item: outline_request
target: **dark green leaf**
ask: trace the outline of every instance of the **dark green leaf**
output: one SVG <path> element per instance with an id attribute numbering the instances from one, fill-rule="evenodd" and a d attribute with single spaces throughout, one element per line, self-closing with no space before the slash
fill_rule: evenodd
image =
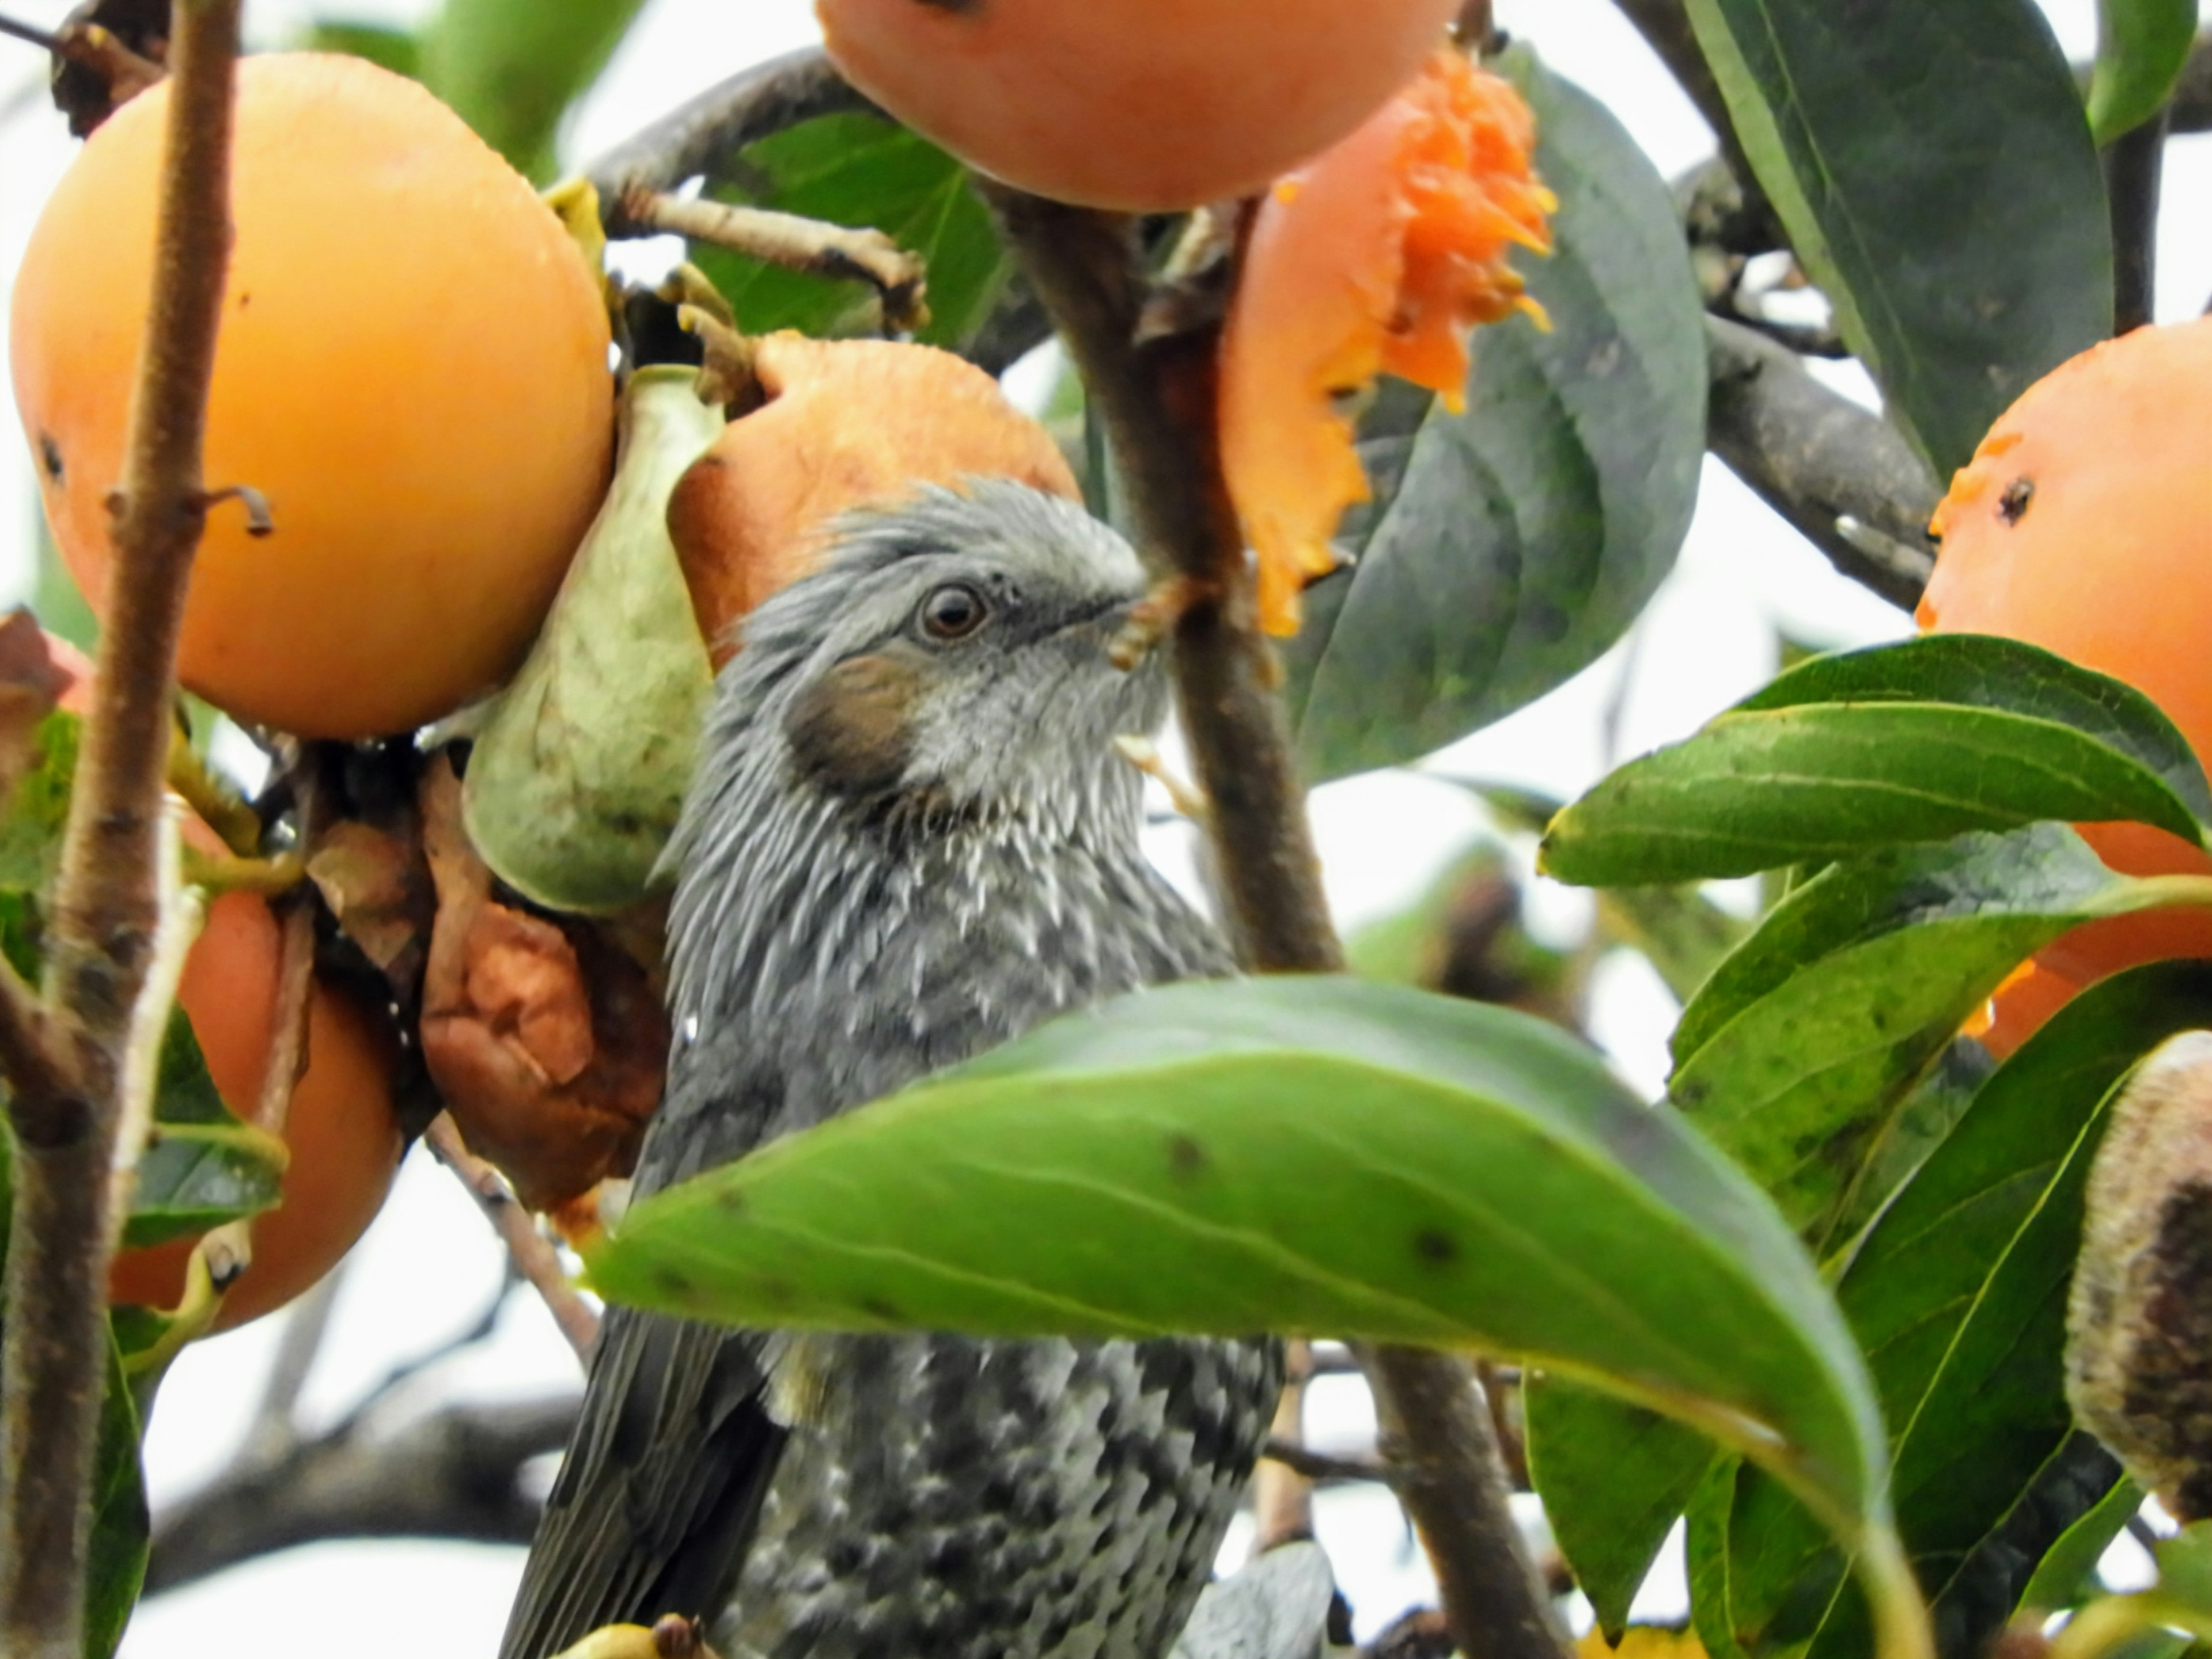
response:
<path id="1" fill-rule="evenodd" d="M 1943 477 L 1966 462 L 1992 422 L 2036 379 L 2109 333 L 2112 314 L 2112 248 L 2101 177 L 2075 83 L 2039 9 L 2019 0 L 1899 0 L 1899 3 L 1838 5 L 1832 0 L 1689 0 L 1688 12 L 1749 160 L 1807 270 L 1829 298 L 1844 339 L 1876 374 L 1892 413 Z"/>
<path id="2" fill-rule="evenodd" d="M 543 184 L 553 171 L 553 140 L 568 104 L 595 81 L 641 5 L 641 0 L 447 0 L 422 50 L 422 64 L 428 86 L 523 173 Z"/>
<path id="3" fill-rule="evenodd" d="M 1620 887 L 1601 890 L 1597 895 L 1598 925 L 1602 936 L 1611 942 L 1627 945 L 1643 954 L 1677 999 L 1688 1002 L 1721 963 L 1752 931 L 1752 923 L 1723 908 L 1693 885 Z"/>
<path id="4" fill-rule="evenodd" d="M 2012 1611 L 2038 1559 L 2113 1481 L 2110 1456 L 2074 1435 L 2062 1388 L 2063 1297 L 2078 1242 L 2081 1185 L 2107 1101 L 2138 1058 L 2175 1031 L 2201 1024 L 2212 1000 L 2212 965 L 2171 962 L 2130 971 L 2081 993 L 1991 1077 L 1954 1130 L 1872 1225 L 1841 1273 L 1837 1295 L 1866 1354 L 1898 1443 L 1893 1480 L 1901 1527 L 1949 1652 L 1971 1653 Z M 1863 1610 L 1839 1594 L 1844 1565 L 1811 1517 L 1772 1481 L 1746 1469 L 1732 1490 L 1728 1571 L 1735 1626 L 1745 1640 L 1787 1644 L 1820 1632 L 1819 1654 L 1845 1655 L 1863 1635 Z"/>
<path id="5" fill-rule="evenodd" d="M 2100 1589 L 2096 1571 L 2107 1548 L 2142 1506 L 2147 1494 L 2134 1480 L 2122 1477 L 2097 1504 L 2077 1520 L 2044 1557 L 2019 1599 L 2019 1612 L 2045 1614 L 2070 1609 Z"/>
<path id="6" fill-rule="evenodd" d="M 1630 1607 L 1670 1530 L 1701 1484 L 1717 1455 L 1710 1440 L 1656 1413 L 1581 1386 L 1540 1376 L 1530 1377 L 1524 1392 L 1530 1472 L 1555 1539 L 1611 1642 L 1627 1624 Z"/>
<path id="7" fill-rule="evenodd" d="M 2106 870 L 2069 828 L 2044 823 L 2000 838 L 1972 835 L 1934 848 L 1899 848 L 1832 868 L 1792 893 L 1710 981 L 1679 1024 L 1671 1097 L 1775 1198 L 1784 1216 L 1820 1249 L 1833 1242 L 1842 1215 L 1865 1204 L 1861 1188 L 1903 1101 L 1962 1024 L 2019 962 L 2079 921 L 2130 908 L 2141 887 Z"/>
<path id="8" fill-rule="evenodd" d="M 709 196 L 854 227 L 877 228 L 927 261 L 930 324 L 916 337 L 927 343 L 957 348 L 982 321 L 1012 270 L 988 214 L 960 163 L 920 137 L 871 115 L 848 112 L 805 123 L 749 147 L 726 175 L 708 179 Z M 742 328 L 753 335 L 787 328 L 821 337 L 879 328 L 872 289 L 777 269 L 705 245 L 694 245 L 690 255 L 732 302 Z"/>
<path id="9" fill-rule="evenodd" d="M 2099 48 L 2087 102 L 2095 142 L 2106 145 L 2153 117 L 2172 94 L 2193 45 L 2198 20 L 2196 0 L 2099 0 Z"/>
<path id="10" fill-rule="evenodd" d="M 1747 875 L 1802 862 L 1820 863 L 1890 843 L 1941 840 L 1972 830 L 2000 830 L 2041 819 L 2142 821 L 2197 842 L 2212 812 L 2212 792 L 2185 740 L 2148 697 L 2033 647 L 1978 635 L 1938 636 L 1816 659 L 1788 672 L 1686 740 L 1621 767 L 1552 822 L 1540 856 L 1546 872 L 1579 884 L 1607 886 Z"/>
<path id="11" fill-rule="evenodd" d="M 84 1628 L 84 1650 L 88 1659 L 107 1659 L 118 1648 L 140 1595 L 149 1553 L 150 1521 L 141 1463 L 139 1418 L 115 1343 L 111 1338 L 94 1470 Z"/>
<path id="12" fill-rule="evenodd" d="M 1364 424 L 1375 505 L 1347 520 L 1342 538 L 1359 562 L 1309 592 L 1307 623 L 1289 649 L 1289 703 L 1307 774 L 1316 780 L 1414 759 L 1514 710 L 1586 666 L 1621 635 L 1674 563 L 1695 501 L 1704 439 L 1706 373 L 1698 297 L 1670 193 L 1643 154 L 1601 106 L 1522 55 L 1513 65 L 1540 118 L 1539 170 L 1560 198 L 1553 256 L 1520 263 L 1554 326 L 1548 335 L 1520 318 L 1479 331 L 1464 414 L 1454 416 L 1410 388 L 1391 387 Z"/>
<path id="13" fill-rule="evenodd" d="M 236 1118 L 222 1102 L 186 1018 L 179 1011 L 172 1015 L 158 1066 L 155 1131 L 139 1163 L 134 1202 L 123 1234 L 125 1245 L 135 1248 L 204 1231 L 211 1226 L 268 1208 L 278 1200 L 283 1166 L 281 1146 Z"/>
<path id="14" fill-rule="evenodd" d="M 640 1205 L 590 1266 L 594 1284 L 614 1298 L 741 1324 L 1093 1335 L 1273 1329 L 1471 1346 L 1525 1356 L 1741 1442 L 1861 1542 L 1877 1577 L 1891 1564 L 1869 1462 L 1880 1462 L 1880 1430 L 1859 1388 L 1858 1361 L 1804 1255 L 1752 1187 L 1665 1109 L 1637 1102 L 1583 1046 L 1544 1024 L 1500 1009 L 1352 981 L 1288 977 L 1164 988 L 1066 1018 L 942 1078 L 783 1140 Z"/>

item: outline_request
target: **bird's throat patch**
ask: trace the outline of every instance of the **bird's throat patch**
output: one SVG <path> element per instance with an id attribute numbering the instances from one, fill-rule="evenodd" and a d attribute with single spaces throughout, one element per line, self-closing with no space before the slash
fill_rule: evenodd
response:
<path id="1" fill-rule="evenodd" d="M 917 668 L 886 653 L 849 658 L 831 668 L 802 692 L 787 719 L 786 734 L 800 772 L 827 792 L 847 797 L 871 797 L 893 793 L 902 781 L 913 753 L 909 716 L 921 685 Z"/>

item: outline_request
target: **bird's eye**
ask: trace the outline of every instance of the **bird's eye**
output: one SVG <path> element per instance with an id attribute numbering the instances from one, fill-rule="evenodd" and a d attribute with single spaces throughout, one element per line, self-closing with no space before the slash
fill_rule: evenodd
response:
<path id="1" fill-rule="evenodd" d="M 981 592 L 967 584 L 951 584 L 933 590 L 923 602 L 919 614 L 922 629 L 931 639 L 950 642 L 965 638 L 975 632 L 988 618 L 988 608 Z"/>

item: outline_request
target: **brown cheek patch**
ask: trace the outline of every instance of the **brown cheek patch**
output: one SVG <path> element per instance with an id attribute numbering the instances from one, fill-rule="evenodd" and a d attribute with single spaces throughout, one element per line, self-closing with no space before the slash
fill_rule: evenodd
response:
<path id="1" fill-rule="evenodd" d="M 786 732 L 796 760 L 804 775 L 832 793 L 849 796 L 874 796 L 895 791 L 904 775 L 913 750 L 908 718 L 917 691 L 918 676 L 914 667 L 889 656 L 872 655 L 852 658 L 836 665 L 803 693 L 787 720 Z"/>

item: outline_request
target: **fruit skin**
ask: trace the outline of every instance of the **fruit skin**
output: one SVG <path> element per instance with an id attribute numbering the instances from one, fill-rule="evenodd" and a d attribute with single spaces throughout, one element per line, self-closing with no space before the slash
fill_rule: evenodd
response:
<path id="1" fill-rule="evenodd" d="M 239 66 L 233 252 L 210 405 L 204 475 L 211 486 L 252 485 L 268 500 L 275 533 L 255 540 L 237 503 L 214 507 L 191 579 L 179 663 L 183 683 L 230 714 L 310 737 L 356 738 L 414 728 L 503 679 L 525 653 L 605 488 L 613 441 L 607 321 L 598 283 L 556 218 L 508 165 L 420 86 L 353 58 L 296 53 L 250 58 Z M 96 611 L 105 608 L 109 551 L 106 496 L 120 480 L 129 404 L 150 289 L 156 173 L 168 91 L 161 85 L 126 104 L 90 138 L 40 216 L 15 283 L 9 336 L 15 392 L 56 539 Z"/>
<path id="2" fill-rule="evenodd" d="M 356 1241 L 383 1206 L 404 1147 L 389 1090 L 395 1058 L 390 1044 L 368 1017 L 343 994 L 319 982 L 310 995 L 307 1068 L 295 1092 L 284 1133 L 291 1154 L 279 1206 L 252 1221 L 252 1261 L 228 1293 L 213 1328 L 232 1329 L 286 1304 L 321 1279 Z M 188 957 L 178 994 L 219 1092 L 234 1114 L 248 1117 L 255 1109 L 273 1042 L 281 929 L 265 902 L 254 895 L 232 892 L 210 904 L 204 930 Z M 112 1301 L 173 1307 L 180 1297 L 193 1239 L 186 1237 L 118 1255 L 110 1275 Z"/>
<path id="3" fill-rule="evenodd" d="M 1345 137 L 1414 73 L 1460 8 L 1454 0 L 817 0 L 829 52 L 851 82 L 894 115 L 981 171 L 1034 193 L 1079 204 L 1133 211 L 1176 210 L 1252 191 Z"/>
<path id="4" fill-rule="evenodd" d="M 1066 461 L 1044 429 L 1007 402 L 994 379 L 971 363 L 936 348 L 878 341 L 824 341 L 780 331 L 757 341 L 753 369 L 768 402 L 730 424 L 678 483 L 668 507 L 668 526 L 717 668 L 732 654 L 731 626 L 765 598 L 811 566 L 836 515 L 863 505 L 891 502 L 924 483 L 956 487 L 972 477 L 1003 477 L 1074 500 L 1080 492 Z"/>
<path id="5" fill-rule="evenodd" d="M 1342 143 L 1279 184 L 1260 207 L 1223 337 L 1219 410 L 1224 474 L 1257 559 L 1261 623 L 1272 633 L 1295 632 L 1302 583 L 1335 568 L 1329 542 L 1345 507 L 1370 495 L 1345 403 L 1386 372 L 1431 389 L 1458 408 L 1468 368 L 1468 331 L 1525 309 L 1543 320 L 1506 258 L 1514 248 L 1548 252 L 1547 214 L 1557 204 L 1534 175 L 1535 119 L 1513 85 L 1443 46 L 1417 76 Z"/>
<path id="6" fill-rule="evenodd" d="M 1996 423 L 1959 474 L 1930 524 L 1942 550 L 1917 616 L 1925 630 L 1998 634 L 2041 646 L 2145 692 L 2173 720 L 2201 760 L 2212 755 L 2212 674 L 2206 672 L 2205 642 L 2212 638 L 2212 513 L 2205 488 L 2204 433 L 2212 429 L 2212 319 L 2142 329 L 2079 354 L 2031 387 Z M 2171 908 L 2094 922 L 2069 933 L 2036 957 L 2036 971 L 2000 992 L 1987 1042 L 2000 1054 L 2008 1052 L 2079 988 L 2131 965 L 2177 957 L 2212 957 L 2212 914 Z M 2162 830 L 2135 823 L 2079 825 L 2104 862 L 2126 874 L 2212 874 L 2212 857 Z"/>

